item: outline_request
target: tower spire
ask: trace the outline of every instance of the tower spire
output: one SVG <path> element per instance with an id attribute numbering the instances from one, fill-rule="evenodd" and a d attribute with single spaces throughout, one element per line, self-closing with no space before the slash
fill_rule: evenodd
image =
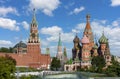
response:
<path id="1" fill-rule="evenodd" d="M 33 16 L 32 23 L 30 24 L 35 24 L 37 27 L 37 24 L 35 12 L 35 7 L 33 10 Z"/>
<path id="2" fill-rule="evenodd" d="M 86 17 L 87 22 L 89 22 L 90 19 L 90 15 L 88 13 Z"/>
<path id="3" fill-rule="evenodd" d="M 103 31 L 102 35 L 104 36 L 104 28 L 103 26 Z"/>
<path id="4" fill-rule="evenodd" d="M 62 46 L 61 37 L 61 33 L 59 33 L 59 37 L 58 46 Z"/>
<path id="5" fill-rule="evenodd" d="M 33 9 L 33 16 L 30 26 L 30 35 L 28 40 L 27 51 L 28 53 L 32 54 L 36 53 L 37 54 L 41 53 L 40 45 L 39 34 L 38 27 L 35 14 L 35 9 Z"/>
<path id="6" fill-rule="evenodd" d="M 84 35 L 82 36 L 86 35 L 89 39 L 90 43 L 90 47 L 93 47 L 94 45 L 94 41 L 93 36 L 92 29 L 90 25 L 90 15 L 88 13 L 86 16 L 86 26 L 84 31 Z"/>
<path id="7" fill-rule="evenodd" d="M 59 33 L 59 39 L 58 44 L 57 53 L 56 57 L 59 59 L 61 60 L 59 61 L 63 60 L 63 59 L 62 46 L 61 37 L 61 33 Z"/>

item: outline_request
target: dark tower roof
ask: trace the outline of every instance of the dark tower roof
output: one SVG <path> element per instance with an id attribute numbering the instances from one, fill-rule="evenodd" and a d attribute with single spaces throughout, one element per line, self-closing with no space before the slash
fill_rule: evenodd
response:
<path id="1" fill-rule="evenodd" d="M 14 48 L 18 48 L 19 47 L 23 48 L 27 48 L 27 45 L 21 41 L 15 45 Z"/>
<path id="2" fill-rule="evenodd" d="M 79 43 L 80 41 L 79 37 L 77 35 L 77 33 L 73 41 L 75 43 Z"/>
<path id="3" fill-rule="evenodd" d="M 85 29 L 85 31 L 90 30 L 91 30 L 90 21 L 89 23 L 90 19 L 90 15 L 87 15 L 86 17 L 87 23 Z"/>

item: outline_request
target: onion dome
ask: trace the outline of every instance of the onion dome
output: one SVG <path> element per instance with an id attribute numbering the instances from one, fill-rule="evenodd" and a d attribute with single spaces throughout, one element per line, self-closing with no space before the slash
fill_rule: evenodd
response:
<path id="1" fill-rule="evenodd" d="M 81 41 L 83 43 L 90 43 L 89 39 L 86 37 L 86 36 L 85 34 Z"/>
<path id="2" fill-rule="evenodd" d="M 107 44 L 108 43 L 108 39 L 104 36 L 104 33 L 103 33 L 99 40 L 99 43 L 102 44 Z"/>
<path id="3" fill-rule="evenodd" d="M 76 36 L 73 41 L 75 43 L 79 43 L 80 41 L 80 40 L 77 35 Z"/>
<path id="4" fill-rule="evenodd" d="M 21 41 L 15 45 L 14 48 L 18 48 L 19 47 L 23 48 L 27 48 L 27 45 Z"/>

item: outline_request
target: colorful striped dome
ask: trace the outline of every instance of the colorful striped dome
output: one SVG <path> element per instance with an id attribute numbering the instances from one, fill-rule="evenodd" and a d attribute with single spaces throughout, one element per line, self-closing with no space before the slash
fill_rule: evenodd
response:
<path id="1" fill-rule="evenodd" d="M 104 33 L 103 33 L 99 40 L 99 43 L 101 44 L 105 44 L 109 41 L 108 40 L 104 35 Z"/>
<path id="2" fill-rule="evenodd" d="M 86 36 L 85 34 L 81 41 L 83 43 L 90 43 L 89 39 L 86 37 Z"/>

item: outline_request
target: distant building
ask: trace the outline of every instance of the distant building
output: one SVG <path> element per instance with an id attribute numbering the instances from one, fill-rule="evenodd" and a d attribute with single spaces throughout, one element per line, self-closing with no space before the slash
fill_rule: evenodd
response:
<path id="1" fill-rule="evenodd" d="M 97 56 L 99 55 L 104 57 L 106 63 L 106 67 L 110 65 L 111 65 L 111 57 L 110 52 L 108 39 L 105 37 L 104 32 L 103 33 L 99 40 L 99 47 L 97 42 L 94 42 L 94 39 L 92 29 L 90 25 L 90 15 L 87 15 L 86 18 L 87 20 L 85 29 L 83 33 L 83 38 L 80 40 L 78 36 L 77 37 L 77 33 L 73 41 L 74 45 L 73 49 L 72 50 L 72 55 L 73 63 L 70 65 L 65 65 L 64 69 L 66 72 L 68 68 L 69 70 L 69 67 L 73 69 L 72 70 L 76 71 L 77 70 L 80 68 L 89 69 L 92 65 L 91 66 L 91 61 L 92 57 Z"/>
<path id="2" fill-rule="evenodd" d="M 67 54 L 66 49 L 65 47 L 63 52 L 62 47 L 62 43 L 61 38 L 61 34 L 59 32 L 59 38 L 57 50 L 57 55 L 56 56 L 58 60 L 59 58 L 61 65 L 60 71 L 61 70 L 65 69 L 64 68 L 64 64 L 67 62 L 68 58 L 67 60 Z"/>
<path id="3" fill-rule="evenodd" d="M 0 53 L 0 56 L 3 56 L 8 55 L 15 59 L 17 63 L 17 66 L 20 67 L 30 67 L 40 69 L 49 69 L 51 61 L 50 54 L 42 54 L 41 51 L 40 43 L 39 38 L 38 26 L 35 15 L 35 11 L 34 9 L 33 17 L 32 21 L 30 25 L 30 34 L 27 44 L 26 44 L 21 41 L 17 44 L 14 46 L 14 53 L 6 53 L 8 54 L 4 53 Z"/>
<path id="4" fill-rule="evenodd" d="M 56 57 L 61 61 L 63 61 L 63 56 L 62 45 L 61 38 L 61 34 L 59 32 L 59 38 L 57 50 L 57 54 Z"/>
<path id="5" fill-rule="evenodd" d="M 13 53 L 19 54 L 20 53 L 25 53 L 23 54 L 27 53 L 27 45 L 21 41 L 20 42 L 16 44 L 13 48 Z"/>

